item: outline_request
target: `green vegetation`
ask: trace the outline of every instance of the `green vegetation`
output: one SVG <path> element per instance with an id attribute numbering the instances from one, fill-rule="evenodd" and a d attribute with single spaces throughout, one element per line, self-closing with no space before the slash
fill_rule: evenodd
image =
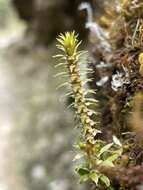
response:
<path id="1" fill-rule="evenodd" d="M 81 152 L 75 156 L 74 160 L 79 160 L 84 158 L 84 163 L 82 159 L 80 166 L 79 164 L 76 168 L 76 170 L 80 176 L 80 181 L 83 182 L 89 179 L 96 183 L 97 186 L 99 183 L 103 183 L 107 187 L 113 188 L 110 183 L 108 177 L 101 173 L 98 168 L 103 166 L 108 167 L 113 167 L 122 153 L 122 145 L 117 137 L 113 136 L 113 143 L 108 143 L 100 139 L 97 135 L 101 133 L 100 128 L 100 124 L 93 119 L 94 114 L 98 118 L 98 113 L 93 109 L 89 106 L 94 105 L 96 108 L 97 101 L 91 97 L 86 96 L 90 94 L 95 94 L 95 90 L 87 89 L 85 86 L 86 83 L 90 81 L 90 79 L 85 79 L 83 80 L 81 76 L 91 72 L 91 70 L 87 68 L 86 70 L 84 67 L 84 74 L 79 65 L 86 64 L 86 60 L 82 61 L 80 60 L 82 55 L 88 52 L 78 50 L 79 46 L 82 43 L 78 41 L 77 36 L 74 32 L 70 33 L 66 32 L 65 35 L 61 34 L 57 40 L 60 44 L 56 46 L 62 51 L 62 54 L 54 56 L 60 59 L 59 60 L 64 62 L 58 64 L 57 66 L 63 66 L 67 67 L 67 73 L 58 73 L 63 76 L 68 74 L 69 79 L 65 84 L 71 86 L 71 91 L 70 95 L 74 98 L 74 108 L 76 109 L 76 113 L 79 123 L 81 126 L 82 137 L 80 141 L 76 146 Z"/>
<path id="2" fill-rule="evenodd" d="M 87 52 L 79 50 L 79 45 L 82 43 L 78 41 L 78 36 L 73 32 L 69 32 L 59 35 L 57 48 L 63 53 L 56 56 L 60 63 L 56 66 L 63 66 L 68 70 L 63 73 L 58 73 L 58 76 L 62 76 L 67 77 L 66 82 L 62 86 L 68 86 L 71 90 L 70 94 L 74 101 L 73 105 L 81 133 L 80 139 L 76 146 L 79 152 L 74 159 L 79 161 L 75 169 L 80 176 L 80 182 L 84 182 L 88 180 L 93 184 L 93 189 L 102 190 L 131 190 L 138 189 L 138 185 L 142 185 L 142 178 L 143 172 L 142 167 L 143 159 L 142 155 L 143 151 L 142 147 L 143 143 L 142 138 L 142 132 L 143 122 L 142 118 L 143 110 L 142 106 L 143 102 L 143 48 L 143 16 L 142 12 L 143 8 L 143 3 L 139 0 L 135 1 L 131 0 L 128 1 L 124 0 L 113 6 L 113 10 L 109 13 L 105 8 L 105 13 L 96 21 L 92 21 L 86 24 L 89 29 L 90 56 L 93 57 L 91 61 Z M 90 7 L 86 3 L 86 8 Z M 87 63 L 93 62 L 92 65 Z"/>

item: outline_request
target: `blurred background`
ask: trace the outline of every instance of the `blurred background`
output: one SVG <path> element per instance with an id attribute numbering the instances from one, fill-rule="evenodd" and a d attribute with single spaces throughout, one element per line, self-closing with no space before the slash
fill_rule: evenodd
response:
<path id="1" fill-rule="evenodd" d="M 74 127 L 73 112 L 66 109 L 66 102 L 63 89 L 56 91 L 56 87 L 62 82 L 54 78 L 56 71 L 54 67 L 56 61 L 51 57 L 58 52 L 55 48 L 55 37 L 61 32 L 75 29 L 84 40 L 86 37 L 86 31 L 84 27 L 85 17 L 85 13 L 79 12 L 77 8 L 81 1 L 71 0 L 0 0 L 0 190 L 80 190 L 84 190 L 84 186 L 78 184 L 78 179 L 74 171 L 74 165 L 72 160 L 75 153 L 73 145 L 78 136 L 77 131 Z"/>

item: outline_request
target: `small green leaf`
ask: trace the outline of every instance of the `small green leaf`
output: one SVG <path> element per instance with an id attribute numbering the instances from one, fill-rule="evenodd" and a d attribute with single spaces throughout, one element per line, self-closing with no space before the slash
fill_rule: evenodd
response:
<path id="1" fill-rule="evenodd" d="M 100 179 L 108 188 L 110 185 L 110 181 L 108 177 L 104 175 L 102 175 L 101 174 Z"/>
<path id="2" fill-rule="evenodd" d="M 81 176 L 80 177 L 80 183 L 82 183 L 86 182 L 89 178 L 90 177 L 86 174 Z"/>
<path id="3" fill-rule="evenodd" d="M 100 175 L 95 171 L 93 171 L 89 174 L 89 178 L 97 185 L 99 180 Z"/>
<path id="4" fill-rule="evenodd" d="M 114 163 L 113 165 L 112 161 L 106 160 L 102 162 L 101 165 L 108 167 L 114 167 Z"/>
<path id="5" fill-rule="evenodd" d="M 81 166 L 80 166 L 76 168 L 77 173 L 81 176 L 87 174 L 89 174 L 89 169 Z"/>
<path id="6" fill-rule="evenodd" d="M 102 148 L 101 149 L 98 155 L 99 157 L 105 152 L 106 152 L 112 147 L 113 143 L 111 143 L 106 145 Z"/>
<path id="7" fill-rule="evenodd" d="M 119 154 L 114 154 L 106 159 L 109 161 L 114 162 L 116 159 L 117 161 L 117 159 L 119 156 Z"/>

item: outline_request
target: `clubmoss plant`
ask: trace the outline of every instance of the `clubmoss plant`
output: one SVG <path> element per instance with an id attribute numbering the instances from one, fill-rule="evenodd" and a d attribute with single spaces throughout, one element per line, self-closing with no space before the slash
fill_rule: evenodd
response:
<path id="1" fill-rule="evenodd" d="M 64 54 L 59 56 L 62 56 L 63 59 L 66 59 L 65 65 L 66 65 L 68 70 L 68 74 L 70 78 L 70 83 L 72 90 L 72 94 L 74 95 L 75 101 L 75 106 L 77 114 L 83 127 L 83 134 L 85 139 L 87 143 L 94 144 L 94 138 L 98 132 L 99 133 L 101 132 L 96 128 L 98 124 L 91 118 L 93 114 L 97 113 L 87 107 L 93 102 L 96 103 L 97 101 L 93 99 L 90 99 L 91 102 L 87 101 L 86 96 L 86 95 L 89 91 L 87 92 L 84 87 L 84 85 L 90 80 L 82 80 L 80 75 L 79 62 L 80 56 L 81 56 L 87 52 L 82 51 L 78 51 L 78 48 L 81 42 L 78 41 L 77 37 L 74 32 L 70 33 L 66 32 L 65 36 L 61 34 L 58 39 L 57 39 L 60 44 L 56 46 L 61 50 L 62 50 Z"/>
<path id="2" fill-rule="evenodd" d="M 82 51 L 78 50 L 81 43 L 78 39 L 78 35 L 75 34 L 75 32 L 68 32 L 64 34 L 60 34 L 57 39 L 58 43 L 57 47 L 62 53 L 55 56 L 63 63 L 59 63 L 56 67 L 60 66 L 64 66 L 68 69 L 66 73 L 58 73 L 59 76 L 64 75 L 68 75 L 70 80 L 64 84 L 71 86 L 71 94 L 74 98 L 74 105 L 78 119 L 79 119 L 79 123 L 81 127 L 82 137 L 80 141 L 76 146 L 81 152 L 75 156 L 75 160 L 79 160 L 82 159 L 82 163 L 77 166 L 76 170 L 80 176 L 80 180 L 81 182 L 85 181 L 89 179 L 93 181 L 97 187 L 100 183 L 104 185 L 108 188 L 113 189 L 111 186 L 110 181 L 107 176 L 103 175 L 97 168 L 99 166 L 114 167 L 114 165 L 122 154 L 122 146 L 119 140 L 114 135 L 113 142 L 109 143 L 102 140 L 98 134 L 102 133 L 100 129 L 100 124 L 94 118 L 98 117 L 97 111 L 91 108 L 93 104 L 95 109 L 98 101 L 86 95 L 95 93 L 95 91 L 87 88 L 85 84 L 92 79 L 82 79 L 83 72 L 87 74 L 90 70 L 84 68 L 84 72 L 80 65 L 85 64 L 86 60 L 81 59 L 85 53 L 87 57 L 88 56 L 86 51 Z"/>

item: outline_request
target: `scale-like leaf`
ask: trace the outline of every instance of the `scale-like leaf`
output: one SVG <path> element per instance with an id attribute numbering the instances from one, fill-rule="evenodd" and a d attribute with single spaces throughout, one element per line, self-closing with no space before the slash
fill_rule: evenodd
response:
<path id="1" fill-rule="evenodd" d="M 98 185 L 98 181 L 99 181 L 100 174 L 95 171 L 93 171 L 89 174 L 89 178 L 97 185 Z"/>
<path id="2" fill-rule="evenodd" d="M 110 185 L 110 181 L 108 177 L 104 175 L 102 175 L 101 174 L 100 179 L 108 188 Z"/>
<path id="3" fill-rule="evenodd" d="M 115 136 L 113 136 L 113 142 L 117 145 L 121 146 L 122 148 L 122 145 L 118 138 Z"/>
<path id="4" fill-rule="evenodd" d="M 89 169 L 82 166 L 80 166 L 76 168 L 77 173 L 81 176 L 88 174 L 89 174 Z"/>
<path id="5" fill-rule="evenodd" d="M 99 158 L 103 153 L 108 151 L 113 145 L 113 143 L 111 143 L 106 145 L 102 148 L 101 149 L 99 153 L 98 156 Z"/>

